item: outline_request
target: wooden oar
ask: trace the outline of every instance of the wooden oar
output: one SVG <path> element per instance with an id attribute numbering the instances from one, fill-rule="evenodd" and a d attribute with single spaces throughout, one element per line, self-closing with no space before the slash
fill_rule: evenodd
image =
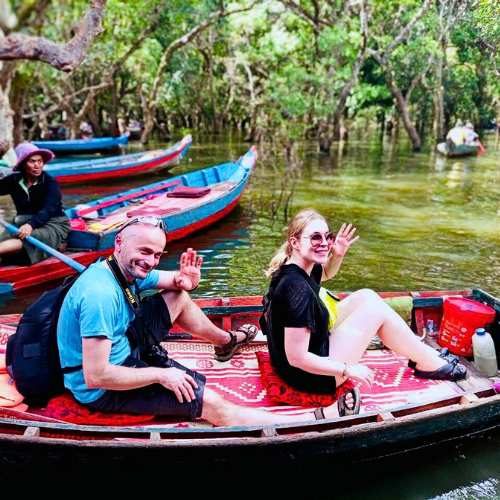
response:
<path id="1" fill-rule="evenodd" d="M 87 268 L 81 264 L 73 259 L 54 249 L 46 244 L 31 236 L 27 236 L 25 239 L 31 244 L 36 247 L 45 252 L 55 257 L 75 270 L 81 273 Z M 7 231 L 14 236 L 19 234 L 19 229 L 14 225 L 7 222 L 0 218 L 0 225 L 6 228 Z"/>

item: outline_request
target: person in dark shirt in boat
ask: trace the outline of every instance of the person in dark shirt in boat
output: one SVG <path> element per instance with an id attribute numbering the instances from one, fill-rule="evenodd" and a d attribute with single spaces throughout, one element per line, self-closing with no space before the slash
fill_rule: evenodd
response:
<path id="1" fill-rule="evenodd" d="M 421 341 L 412 331 L 403 319 L 372 290 L 364 289 L 353 293 L 341 301 L 329 295 L 321 286 L 322 281 L 331 279 L 338 271 L 349 248 L 357 241 L 356 228 L 349 224 L 343 224 L 336 236 L 331 232 L 324 217 L 314 210 L 306 209 L 298 213 L 289 224 L 287 239 L 271 261 L 267 274 L 272 279 L 266 299 L 265 313 L 261 324 L 267 336 L 271 361 L 278 374 L 289 384 L 299 390 L 320 393 L 331 393 L 348 379 L 370 385 L 375 376 L 368 367 L 359 362 L 372 338 L 377 334 L 388 348 L 412 360 L 416 377 L 452 380 L 465 379 L 466 371 L 454 355 L 440 353 Z"/>
<path id="2" fill-rule="evenodd" d="M 258 410 L 236 406 L 206 387 L 204 376 L 184 367 L 169 357 L 159 346 L 174 322 L 186 331 L 209 341 L 215 345 L 215 358 L 220 361 L 227 361 L 243 346 L 252 341 L 258 331 L 254 325 L 244 325 L 234 332 L 224 331 L 211 322 L 189 296 L 188 292 L 196 288 L 200 280 L 202 260 L 193 249 L 189 249 L 181 255 L 178 271 L 160 271 L 156 269 L 166 243 L 166 235 L 160 219 L 149 217 L 138 217 L 125 224 L 117 233 L 112 258 L 92 264 L 76 281 L 65 298 L 59 315 L 57 335 L 60 359 L 64 374 L 64 384 L 78 402 L 94 410 L 114 413 L 149 414 L 187 419 L 201 418 L 217 425 L 242 425 L 254 423 L 270 423 L 314 419 L 311 413 L 295 416 L 280 416 Z M 153 340 L 154 350 L 143 349 L 139 356 L 134 348 L 141 333 Z M 140 304 L 140 310 L 133 311 L 136 293 L 147 289 L 164 290 L 144 299 Z M 338 416 L 338 411 L 332 406 L 314 414 L 318 418 Z M 124 293 L 124 286 L 128 287 L 130 293 Z"/>
<path id="3" fill-rule="evenodd" d="M 14 238 L 5 234 L 0 244 L 0 256 L 15 256 L 15 262 L 21 264 L 33 264 L 47 258 L 47 254 L 39 249 L 24 241 L 27 236 L 32 236 L 52 247 L 61 249 L 64 245 L 70 229 L 69 220 L 63 210 L 61 192 L 57 181 L 43 170 L 45 164 L 54 158 L 53 152 L 39 148 L 33 144 L 26 142 L 15 147 L 17 162 L 13 169 L 13 173 L 0 180 L 0 195 L 11 195 L 17 214 L 12 222 L 19 227 L 19 236 Z"/>

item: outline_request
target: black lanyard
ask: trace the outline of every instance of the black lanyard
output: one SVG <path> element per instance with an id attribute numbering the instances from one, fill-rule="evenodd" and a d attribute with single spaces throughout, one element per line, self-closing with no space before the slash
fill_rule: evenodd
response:
<path id="1" fill-rule="evenodd" d="M 106 260 L 107 263 L 115 278 L 119 284 L 122 289 L 127 300 L 130 305 L 136 314 L 140 309 L 140 301 L 138 297 L 134 292 L 127 281 L 123 274 L 114 257 L 114 255 L 110 255 Z"/>

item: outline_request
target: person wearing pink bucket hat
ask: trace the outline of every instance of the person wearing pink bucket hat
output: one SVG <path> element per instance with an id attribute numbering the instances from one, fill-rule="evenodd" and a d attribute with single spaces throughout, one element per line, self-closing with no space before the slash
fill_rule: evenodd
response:
<path id="1" fill-rule="evenodd" d="M 13 169 L 17 171 L 21 169 L 24 163 L 31 157 L 35 155 L 40 155 L 43 160 L 44 165 L 56 157 L 51 151 L 47 149 L 43 149 L 29 142 L 24 142 L 15 147 L 15 151 L 17 158 L 17 162 L 14 166 Z"/>
<path id="2" fill-rule="evenodd" d="M 54 158 L 54 154 L 46 149 L 42 149 L 31 143 L 25 142 L 18 145 L 15 149 L 17 162 L 13 168 L 13 173 L 0 180 L 0 195 L 10 195 L 14 203 L 17 214 L 12 222 L 19 227 L 19 233 L 16 238 L 5 234 L 0 240 L 0 254 L 3 263 L 26 264 L 33 264 L 47 258 L 47 254 L 24 240 L 28 236 L 32 236 L 54 248 L 61 248 L 65 244 L 70 228 L 69 220 L 63 210 L 61 192 L 57 181 L 43 170 L 45 164 Z"/>

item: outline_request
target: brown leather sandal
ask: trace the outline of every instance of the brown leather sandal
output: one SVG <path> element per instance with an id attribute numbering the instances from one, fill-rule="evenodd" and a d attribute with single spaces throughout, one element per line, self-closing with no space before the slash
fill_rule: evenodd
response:
<path id="1" fill-rule="evenodd" d="M 259 331 L 255 325 L 249 324 L 244 324 L 238 328 L 235 332 L 229 331 L 230 341 L 226 344 L 222 346 L 215 346 L 214 350 L 215 352 L 215 359 L 220 362 L 224 362 L 230 360 L 237 351 L 242 347 L 250 343 L 255 338 Z M 243 333 L 245 337 L 240 341 L 237 340 L 237 333 Z"/>

